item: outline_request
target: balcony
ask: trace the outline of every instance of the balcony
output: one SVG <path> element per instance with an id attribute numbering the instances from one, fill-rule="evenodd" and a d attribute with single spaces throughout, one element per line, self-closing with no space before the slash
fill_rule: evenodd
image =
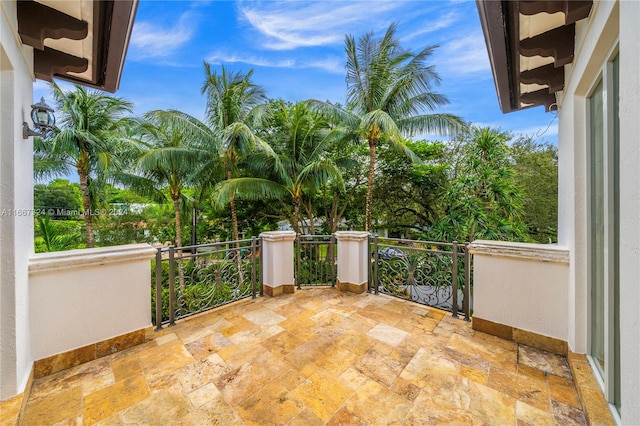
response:
<path id="1" fill-rule="evenodd" d="M 306 288 L 293 294 L 244 300 L 177 322 L 177 326 L 163 329 L 149 342 L 34 380 L 23 417 L 23 424 L 143 424 L 301 424 L 492 424 L 586 424 L 567 359 L 474 330 L 468 322 L 450 317 L 450 313 L 384 295 L 356 294 L 331 288 Z"/>
<path id="2" fill-rule="evenodd" d="M 614 424 L 585 356 L 570 353 L 554 312 L 565 277 L 565 249 L 480 241 L 468 247 L 405 244 L 401 251 L 386 251 L 364 233 L 347 232 L 317 243 L 306 237 L 307 254 L 293 233 L 269 233 L 246 242 L 246 249 L 223 243 L 192 250 L 155 250 L 143 245 L 38 255 L 30 262 L 31 349 L 35 362 L 25 393 L 0 404 L 0 424 L 14 424 L 18 417 L 22 424 L 321 424 Z M 203 276 L 216 285 L 195 304 L 187 302 L 180 286 L 197 288 Z M 312 270 L 320 270 L 333 286 L 294 284 L 294 277 L 309 276 Z M 455 289 L 425 293 L 435 275 L 463 285 Z M 153 313 L 161 320 L 151 328 L 150 259 L 154 257 L 156 308 Z M 469 300 L 469 254 L 474 253 L 474 301 Z M 450 312 L 423 304 L 435 294 L 438 305 L 446 293 Z M 464 320 L 470 304 L 477 315 L 472 323 Z M 234 295 L 236 302 L 218 298 L 223 294 Z M 179 310 L 194 305 L 196 314 Z M 237 288 L 226 288 L 229 279 L 237 283 Z M 465 315 L 459 315 L 454 306 L 462 306 Z M 262 283 L 264 291 L 256 291 L 256 283 Z M 162 298 L 166 283 L 169 298 Z"/>

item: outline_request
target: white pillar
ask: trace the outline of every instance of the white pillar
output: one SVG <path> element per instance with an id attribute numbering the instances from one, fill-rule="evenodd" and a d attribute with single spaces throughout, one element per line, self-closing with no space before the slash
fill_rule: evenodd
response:
<path id="1" fill-rule="evenodd" d="M 33 48 L 22 46 L 17 30 L 16 1 L 3 1 L 0 10 L 0 400 L 5 400 L 23 391 L 29 378 L 33 359 L 30 352 L 28 264 L 29 257 L 33 252 L 33 152 L 32 148 L 33 138 L 22 139 L 22 123 L 27 122 L 33 127 L 30 116 L 33 99 Z"/>
<path id="2" fill-rule="evenodd" d="M 638 283 L 640 272 L 640 222 L 639 218 L 640 204 L 640 146 L 638 142 L 640 131 L 640 80 L 638 72 L 640 65 L 638 46 L 640 42 L 640 32 L 638 28 L 638 19 L 640 15 L 640 3 L 632 1 L 621 1 L 619 14 L 620 24 L 619 44 L 620 70 L 620 163 L 619 167 L 620 189 L 620 255 L 619 259 L 620 271 L 619 281 L 620 301 L 620 357 L 621 383 L 621 424 L 640 424 L 640 314 L 638 307 L 640 300 L 640 287 Z"/>
<path id="3" fill-rule="evenodd" d="M 337 279 L 336 286 L 342 291 L 350 291 L 356 293 L 362 293 L 366 291 L 368 286 L 369 262 L 369 232 L 343 231 L 335 232 L 338 247 L 337 270 Z"/>
<path id="4" fill-rule="evenodd" d="M 293 244 L 297 234 L 293 231 L 275 231 L 261 233 L 262 247 L 261 251 L 263 272 L 263 289 L 264 293 L 270 296 L 277 296 L 283 293 L 294 293 L 295 289 L 294 274 L 294 255 Z"/>

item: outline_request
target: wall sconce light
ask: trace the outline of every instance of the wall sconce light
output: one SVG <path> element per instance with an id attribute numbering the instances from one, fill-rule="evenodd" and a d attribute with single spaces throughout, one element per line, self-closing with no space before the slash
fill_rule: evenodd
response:
<path id="1" fill-rule="evenodd" d="M 31 118 L 34 124 L 34 130 L 30 129 L 28 123 L 23 122 L 23 138 L 26 139 L 31 136 L 45 137 L 53 128 L 55 121 L 54 110 L 46 104 L 44 98 L 42 97 L 40 102 L 32 105 Z"/>

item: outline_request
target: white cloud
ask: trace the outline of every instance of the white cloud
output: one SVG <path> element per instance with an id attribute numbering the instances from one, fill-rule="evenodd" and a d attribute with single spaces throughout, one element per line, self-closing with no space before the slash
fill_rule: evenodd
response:
<path id="1" fill-rule="evenodd" d="M 194 25 L 192 12 L 188 11 L 181 15 L 177 22 L 169 27 L 163 27 L 151 22 L 145 21 L 135 22 L 131 41 L 132 53 L 133 58 L 138 59 L 165 57 L 170 55 L 179 48 L 191 40 L 194 33 Z"/>
<path id="2" fill-rule="evenodd" d="M 514 139 L 521 135 L 524 136 L 530 136 L 537 140 L 548 138 L 551 140 L 557 140 L 558 128 L 557 122 L 553 116 L 549 113 L 549 122 L 542 125 L 535 126 L 520 127 L 507 119 L 509 117 L 505 117 L 499 121 L 489 122 L 476 122 L 470 123 L 479 128 L 489 127 L 494 129 L 498 129 L 509 132 L 513 135 Z"/>
<path id="3" fill-rule="evenodd" d="M 206 61 L 213 64 L 234 63 L 244 63 L 249 65 L 265 67 L 286 68 L 292 68 L 295 64 L 295 60 L 291 59 L 279 60 L 268 59 L 263 57 L 250 55 L 244 55 L 232 54 L 221 52 L 216 52 L 207 57 Z"/>
<path id="4" fill-rule="evenodd" d="M 406 42 L 414 39 L 418 37 L 451 27 L 455 23 L 459 20 L 459 16 L 457 12 L 451 11 L 442 16 L 441 16 L 434 20 L 420 24 L 420 28 L 413 32 L 403 37 L 401 41 Z"/>
<path id="5" fill-rule="evenodd" d="M 248 55 L 233 53 L 226 53 L 221 51 L 217 51 L 208 56 L 206 61 L 212 64 L 242 63 L 254 66 L 277 68 L 295 68 L 300 69 L 311 68 L 320 69 L 332 73 L 336 73 L 340 74 L 344 73 L 344 66 L 343 59 L 335 56 L 329 56 L 323 59 L 319 59 L 307 61 L 297 61 L 294 59 L 283 59 L 279 60 L 266 58 L 262 56 Z"/>
<path id="6" fill-rule="evenodd" d="M 474 33 L 447 43 L 439 50 L 439 57 L 437 61 L 439 67 L 445 70 L 447 74 L 453 74 L 457 75 L 478 73 L 490 70 L 490 65 L 483 35 L 480 33 Z"/>
<path id="7" fill-rule="evenodd" d="M 321 69 L 330 73 L 341 74 L 345 74 L 345 63 L 343 58 L 335 57 L 336 56 L 331 56 L 324 59 L 320 59 L 306 62 L 303 63 L 303 68 L 316 68 Z"/>
<path id="8" fill-rule="evenodd" d="M 395 9 L 401 7 L 403 2 L 382 1 L 370 2 L 351 1 L 347 2 L 302 2 L 280 1 L 267 1 L 263 2 L 242 2 L 239 6 L 239 11 L 243 19 L 266 38 L 262 41 L 263 47 L 274 50 L 284 50 L 307 46 L 320 46 L 335 45 L 343 43 L 345 33 L 356 24 L 367 24 L 369 28 L 376 27 L 375 22 L 389 19 Z"/>

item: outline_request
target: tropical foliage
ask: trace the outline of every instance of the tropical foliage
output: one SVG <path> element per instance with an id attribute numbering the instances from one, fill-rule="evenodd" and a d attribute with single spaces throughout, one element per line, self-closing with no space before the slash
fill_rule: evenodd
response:
<path id="1" fill-rule="evenodd" d="M 341 182 L 341 175 L 333 159 L 328 156 L 328 147 L 340 139 L 342 134 L 340 129 L 329 129 L 328 124 L 316 113 L 308 109 L 307 104 L 299 103 L 289 108 L 284 102 L 279 102 L 279 108 L 273 111 L 280 118 L 279 129 L 275 129 L 277 136 L 272 143 L 277 152 L 267 155 L 255 154 L 247 165 L 248 170 L 265 178 L 247 177 L 227 180 L 219 186 L 218 201 L 231 200 L 233 194 L 246 199 L 257 200 L 265 198 L 283 201 L 283 215 L 289 219 L 294 231 L 299 232 L 299 225 L 302 221 L 301 208 L 306 209 L 310 222 L 313 223 L 313 211 L 310 200 L 303 197 L 313 194 L 330 181 Z M 285 202 L 288 197 L 292 208 L 289 214 Z"/>
<path id="2" fill-rule="evenodd" d="M 210 64 L 204 62 L 205 80 L 201 90 L 207 99 L 205 115 L 208 123 L 221 141 L 227 180 L 232 180 L 237 174 L 237 166 L 240 159 L 257 149 L 268 153 L 272 150 L 266 143 L 255 134 L 253 125 L 259 125 L 262 113 L 264 109 L 261 103 L 265 100 L 263 88 L 251 82 L 252 70 L 245 74 L 241 72 L 231 73 L 222 65 L 220 73 L 212 70 Z M 234 189 L 230 188 L 228 199 L 231 210 L 233 233 L 233 240 L 239 240 L 237 209 Z"/>
<path id="3" fill-rule="evenodd" d="M 118 152 L 125 138 L 126 115 L 131 113 L 132 104 L 128 101 L 96 91 L 88 90 L 81 86 L 75 86 L 74 90 L 65 92 L 55 83 L 50 83 L 59 116 L 59 124 L 50 140 L 46 141 L 37 141 L 34 145 L 36 178 L 66 175 L 73 170 L 78 176 L 84 214 L 86 241 L 87 247 L 94 247 L 93 210 L 97 210 L 105 183 L 110 179 L 110 174 L 120 168 Z"/>
<path id="4" fill-rule="evenodd" d="M 35 186 L 34 201 L 37 209 L 62 208 L 79 213 L 40 218 L 35 225 L 39 249 L 48 250 L 139 242 L 169 243 L 177 246 L 250 237 L 266 230 L 291 229 L 303 233 L 332 233 L 341 229 L 364 229 L 393 236 L 464 242 L 480 238 L 544 242 L 555 241 L 557 198 L 557 152 L 553 146 L 537 144 L 524 136 L 512 142 L 512 135 L 496 129 L 467 127 L 461 118 L 437 111 L 448 99 L 434 90 L 440 79 L 430 61 L 436 45 L 414 52 L 401 45 L 393 24 L 378 38 L 371 32 L 359 38 L 345 36 L 347 105 L 311 100 L 293 103 L 278 99 L 267 99 L 264 89 L 253 82 L 253 70 L 243 72 L 204 63 L 204 120 L 176 110 L 156 110 L 133 118 L 131 102 L 110 95 L 77 87 L 65 92 L 55 84 L 51 86 L 61 122 L 49 138 L 34 140 L 34 175 L 38 182 L 75 173 L 79 178 L 77 184 L 60 179 Z M 426 134 L 453 135 L 450 141 L 425 141 Z M 180 282 L 186 277 L 181 269 Z M 76 237 L 84 234 L 84 243 Z"/>
<path id="5" fill-rule="evenodd" d="M 472 128 L 461 136 L 462 148 L 456 164 L 452 167 L 453 175 L 444 197 L 444 214 L 430 232 L 433 238 L 442 241 L 471 241 L 478 239 L 517 241 L 525 241 L 529 239 L 523 220 L 523 189 L 517 184 L 510 157 L 510 150 L 506 142 L 510 139 L 509 134 L 490 128 Z"/>
<path id="6" fill-rule="evenodd" d="M 557 147 L 548 143 L 537 143 L 530 137 L 520 137 L 514 141 L 510 148 L 512 157 L 516 183 L 524 189 L 523 198 L 523 220 L 532 239 L 540 243 L 557 243 L 558 191 L 558 154 Z"/>
<path id="7" fill-rule="evenodd" d="M 51 221 L 51 216 L 37 217 L 37 225 L 39 233 L 36 239 L 36 252 L 43 252 L 60 251 L 72 249 L 77 247 L 77 243 L 81 238 L 81 233 L 72 231 L 70 232 L 65 232 L 64 225 Z"/>
<path id="8" fill-rule="evenodd" d="M 454 133 L 462 128 L 462 120 L 454 115 L 430 113 L 438 107 L 448 103 L 446 96 L 433 92 L 433 86 L 439 83 L 440 79 L 433 66 L 428 65 L 427 61 L 432 54 L 436 46 L 428 46 L 416 54 L 402 47 L 396 35 L 396 24 L 391 24 L 382 38 L 376 38 L 373 32 L 367 33 L 356 41 L 353 35 L 347 35 L 345 41 L 345 51 L 347 55 L 347 110 L 328 103 L 314 102 L 314 104 L 333 119 L 352 129 L 361 141 L 366 141 L 369 149 L 369 167 L 368 171 L 364 230 L 371 230 L 372 194 L 376 169 L 377 147 L 382 142 L 386 142 L 402 150 L 415 161 L 419 161 L 418 157 L 406 146 L 403 136 L 413 136 L 426 133 L 447 134 Z"/>
<path id="9" fill-rule="evenodd" d="M 82 201 L 82 197 L 79 184 L 75 183 L 70 183 L 67 179 L 57 178 L 46 184 L 38 184 L 34 185 L 34 209 L 39 212 L 46 212 L 47 215 L 58 219 L 70 219 L 78 214 L 81 209 Z"/>
<path id="10" fill-rule="evenodd" d="M 181 206 L 185 190 L 193 181 L 202 165 L 213 166 L 217 152 L 217 141 L 211 131 L 201 122 L 187 114 L 176 111 L 155 110 L 148 113 L 136 124 L 140 138 L 134 152 L 138 159 L 132 164 L 132 173 L 120 173 L 116 175 L 118 181 L 128 186 L 133 190 L 161 203 L 168 199 L 172 202 L 175 219 L 175 244 L 182 247 L 182 229 Z"/>

